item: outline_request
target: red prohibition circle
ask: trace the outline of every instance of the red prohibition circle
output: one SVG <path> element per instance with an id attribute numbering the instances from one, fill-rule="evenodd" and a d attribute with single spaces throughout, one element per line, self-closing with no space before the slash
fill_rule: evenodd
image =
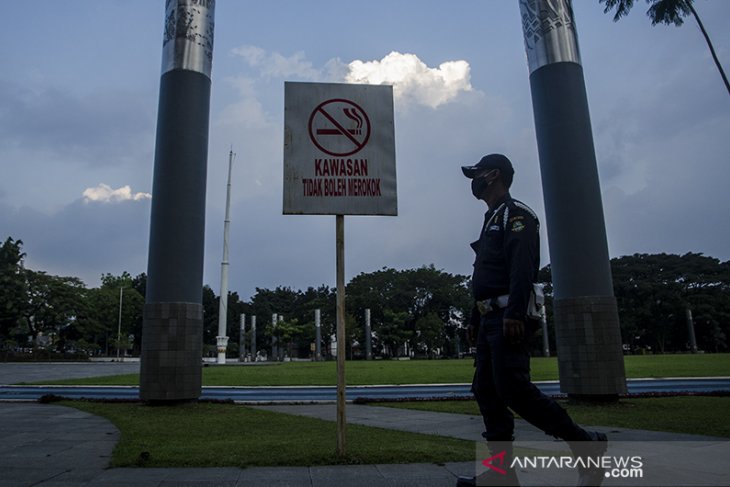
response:
<path id="1" fill-rule="evenodd" d="M 350 100 L 338 98 L 323 101 L 311 113 L 308 124 L 308 129 L 310 138 L 316 147 L 327 154 L 334 156 L 348 156 L 356 153 L 365 147 L 369 139 L 371 132 L 370 120 L 365 111 L 358 105 Z M 361 125 L 358 129 L 347 129 L 325 109 L 326 106 L 334 103 L 340 103 L 349 105 L 357 111 L 351 111 L 352 116 L 347 114 L 347 109 L 343 109 L 346 115 L 354 121 L 360 115 L 362 116 Z M 355 149 L 338 152 L 333 149 L 324 146 L 322 141 L 318 140 L 317 135 L 343 136 L 350 140 Z M 321 129 L 315 130 L 313 126 L 314 119 L 318 114 L 322 115 L 332 124 L 334 128 L 328 129 Z M 357 130 L 362 131 L 357 135 L 364 135 L 361 140 L 355 137 Z"/>

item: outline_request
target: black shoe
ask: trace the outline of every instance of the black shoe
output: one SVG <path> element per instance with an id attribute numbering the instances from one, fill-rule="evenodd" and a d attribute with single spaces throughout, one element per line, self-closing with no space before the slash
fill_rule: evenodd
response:
<path id="1" fill-rule="evenodd" d="M 493 471 L 487 471 L 476 477 L 465 477 L 461 476 L 457 477 L 456 487 L 462 487 L 489 486 L 514 486 L 519 487 L 519 482 L 516 473 L 513 469 L 507 469 L 505 474 L 503 475 Z"/>
<path id="2" fill-rule="evenodd" d="M 457 479 L 456 487 L 474 487 L 477 485 L 476 482 L 476 477 L 472 477 L 458 476 Z"/>
<path id="3" fill-rule="evenodd" d="M 605 478 L 606 470 L 599 466 L 595 466 L 596 461 L 600 466 L 600 459 L 608 449 L 607 436 L 603 433 L 593 431 L 587 432 L 590 437 L 590 441 L 577 442 L 570 445 L 575 457 L 582 457 L 585 461 L 587 466 L 578 468 L 579 479 L 578 480 L 578 487 L 600 486 Z M 591 466 L 589 459 L 595 461 Z"/>
<path id="4" fill-rule="evenodd" d="M 514 457 L 513 444 L 514 438 L 509 434 L 505 439 L 487 439 L 487 447 L 489 452 L 492 456 L 484 461 L 484 465 L 489 468 L 476 477 L 457 477 L 457 487 L 490 486 L 519 486 L 516 470 L 509 468 Z M 486 433 L 481 436 L 488 438 Z"/>

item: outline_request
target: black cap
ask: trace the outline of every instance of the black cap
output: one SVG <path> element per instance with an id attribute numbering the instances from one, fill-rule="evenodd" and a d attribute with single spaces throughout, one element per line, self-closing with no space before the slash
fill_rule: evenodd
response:
<path id="1" fill-rule="evenodd" d="M 491 169 L 499 169 L 503 175 L 513 175 L 514 171 L 513 167 L 509 159 L 505 156 L 501 154 L 490 154 L 483 157 L 477 164 L 469 166 L 462 166 L 462 171 L 466 177 L 472 179 Z"/>

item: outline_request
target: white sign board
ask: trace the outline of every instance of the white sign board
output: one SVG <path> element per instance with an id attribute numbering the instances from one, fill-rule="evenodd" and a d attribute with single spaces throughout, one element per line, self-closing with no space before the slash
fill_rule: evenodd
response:
<path id="1" fill-rule="evenodd" d="M 286 82 L 285 89 L 283 214 L 354 215 L 397 215 L 397 205 L 392 86 Z"/>

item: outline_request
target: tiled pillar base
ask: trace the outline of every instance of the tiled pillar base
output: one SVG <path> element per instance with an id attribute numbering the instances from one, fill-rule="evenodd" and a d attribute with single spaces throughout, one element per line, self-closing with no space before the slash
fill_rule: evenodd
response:
<path id="1" fill-rule="evenodd" d="M 557 350 L 561 391 L 572 396 L 599 397 L 612 397 L 626 392 L 625 373 L 616 299 L 612 296 L 588 296 L 555 300 L 554 304 Z"/>
<path id="2" fill-rule="evenodd" d="M 144 306 L 144 316 L 140 379 L 140 398 L 144 401 L 181 401 L 197 399 L 201 395 L 202 379 L 202 354 L 203 310 L 202 305 L 193 303 L 149 303 Z"/>

